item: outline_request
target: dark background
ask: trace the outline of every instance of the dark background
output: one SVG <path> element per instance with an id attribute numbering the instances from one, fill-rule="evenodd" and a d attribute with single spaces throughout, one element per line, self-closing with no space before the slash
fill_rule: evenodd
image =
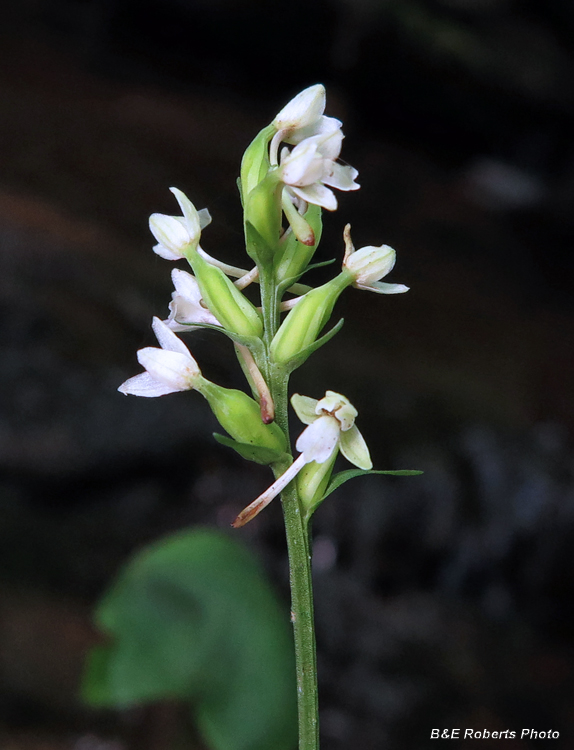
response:
<path id="1" fill-rule="evenodd" d="M 168 187 L 175 184 L 214 215 L 202 245 L 219 258 L 243 265 L 240 209 L 235 184 L 241 154 L 251 139 L 297 91 L 320 80 L 328 89 L 328 113 L 345 121 L 343 157 L 360 171 L 361 191 L 340 196 L 340 210 L 327 216 L 319 260 L 342 256 L 342 226 L 350 220 L 356 245 L 388 243 L 397 249 L 397 266 L 389 280 L 411 286 L 408 295 L 380 298 L 350 289 L 337 308 L 346 319 L 344 331 L 294 376 L 293 389 L 319 398 L 327 388 L 343 392 L 354 402 L 377 468 L 424 468 L 423 478 L 357 480 L 334 494 L 315 516 L 315 562 L 324 750 L 430 747 L 431 728 L 558 730 L 559 741 L 499 741 L 505 747 L 571 747 L 574 689 L 573 616 L 574 466 L 572 456 L 574 417 L 574 242 L 574 5 L 568 0 L 328 0 L 287 5 L 233 0 L 30 0 L 3 3 L 0 45 L 0 743 L 11 750 L 166 749 L 169 715 L 151 711 L 118 716 L 95 714 L 78 704 L 77 687 L 84 652 L 96 637 L 89 624 L 92 606 L 126 556 L 160 534 L 198 522 L 227 528 L 234 515 L 267 485 L 267 470 L 240 462 L 207 437 L 216 426 L 201 399 L 187 393 L 154 400 L 123 398 L 114 389 L 138 369 L 135 350 L 151 343 L 150 315 L 166 317 L 171 265 L 153 255 L 146 220 L 152 211 L 176 212 Z M 284 598 L 289 595 L 280 508 L 272 506 L 240 534 L 261 556 Z M 225 385 L 243 386 L 226 340 L 198 332 L 191 346 L 207 376 Z"/>

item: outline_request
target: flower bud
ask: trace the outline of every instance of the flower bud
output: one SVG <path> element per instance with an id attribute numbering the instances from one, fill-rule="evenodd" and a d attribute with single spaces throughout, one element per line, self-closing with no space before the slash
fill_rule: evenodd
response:
<path id="1" fill-rule="evenodd" d="M 157 213 L 151 215 L 149 221 L 150 230 L 159 243 L 152 249 L 160 256 L 169 260 L 177 260 L 184 257 L 197 248 L 201 234 L 201 230 L 211 222 L 211 217 L 207 209 L 196 210 L 195 207 L 183 192 L 176 188 L 169 188 L 177 200 L 184 216 L 173 216 Z"/>
<path id="2" fill-rule="evenodd" d="M 315 341 L 320 332 L 329 319 L 334 306 L 340 294 L 352 281 L 351 277 L 342 273 L 327 283 L 307 293 L 288 314 L 276 334 L 271 344 L 270 351 L 271 358 L 278 363 L 286 363 Z"/>
<path id="3" fill-rule="evenodd" d="M 269 172 L 263 180 L 253 188 L 244 201 L 244 215 L 246 225 L 250 225 L 257 231 L 257 241 L 247 231 L 247 251 L 252 259 L 260 266 L 271 261 L 280 238 L 282 217 L 281 210 L 281 195 L 282 187 L 277 170 Z"/>
<path id="4" fill-rule="evenodd" d="M 192 238 L 185 225 L 179 218 L 159 213 L 155 213 L 150 216 L 149 223 L 150 230 L 162 248 L 166 249 L 177 258 L 182 258 L 192 242 Z"/>
<path id="5" fill-rule="evenodd" d="M 344 266 L 353 276 L 355 283 L 360 286 L 369 286 L 373 281 L 377 281 L 385 276 L 391 271 L 395 264 L 396 256 L 394 249 L 387 245 L 383 245 L 379 247 L 371 246 L 363 247 L 350 255 L 344 262 Z"/>
<path id="6" fill-rule="evenodd" d="M 297 486 L 299 498 L 302 506 L 305 510 L 307 515 L 311 515 L 315 508 L 321 501 L 329 483 L 338 453 L 338 450 L 334 450 L 329 459 L 321 464 L 314 461 L 307 463 L 299 473 L 297 477 Z"/>
<path id="7" fill-rule="evenodd" d="M 343 264 L 343 272 L 351 277 L 353 285 L 360 289 L 373 291 L 377 293 L 390 294 L 402 293 L 408 291 L 408 287 L 401 284 L 391 284 L 378 281 L 392 271 L 395 264 L 396 256 L 395 250 L 386 244 L 379 247 L 367 246 L 355 251 L 350 234 L 350 224 L 344 228 L 344 238 L 346 249 Z"/>
<path id="8" fill-rule="evenodd" d="M 256 308 L 241 292 L 226 275 L 221 269 L 209 263 L 199 253 L 195 252 L 188 258 L 197 280 L 203 301 L 210 311 L 224 328 L 231 332 L 244 336 L 252 336 L 261 337 L 263 330 L 262 321 Z"/>
<path id="9" fill-rule="evenodd" d="M 322 115 L 324 111 L 326 103 L 326 93 L 323 84 L 317 84 L 307 88 L 294 97 L 290 102 L 282 108 L 273 121 L 273 126 L 278 130 L 291 131 L 307 127 L 316 123 Z"/>
<path id="10" fill-rule="evenodd" d="M 284 433 L 276 423 L 264 424 L 261 417 L 259 404 L 242 391 L 224 388 L 204 379 L 195 387 L 206 399 L 220 424 L 233 439 L 240 443 L 266 448 L 282 453 L 286 451 L 287 445 Z"/>
<path id="11" fill-rule="evenodd" d="M 270 166 L 268 148 L 269 142 L 275 133 L 275 127 L 271 125 L 263 129 L 255 138 L 245 151 L 242 160 L 240 174 L 240 186 L 243 203 L 251 192 L 264 178 L 269 170 Z"/>
<path id="12" fill-rule="evenodd" d="M 300 218 L 305 220 L 306 224 L 310 227 L 313 237 L 313 243 L 301 242 L 295 232 L 291 232 L 282 242 L 282 249 L 276 260 L 276 278 L 279 283 L 287 279 L 296 279 L 305 271 L 314 254 L 321 237 L 322 229 L 321 207 L 310 204 L 304 216 Z"/>

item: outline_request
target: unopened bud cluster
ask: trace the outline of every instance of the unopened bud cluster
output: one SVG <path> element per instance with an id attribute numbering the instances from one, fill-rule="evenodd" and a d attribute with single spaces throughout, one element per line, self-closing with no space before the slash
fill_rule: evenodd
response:
<path id="1" fill-rule="evenodd" d="M 285 426 L 273 422 L 275 386 L 324 341 L 320 337 L 342 292 L 349 286 L 389 295 L 408 291 L 404 285 L 381 282 L 395 265 L 395 251 L 387 245 L 353 248 L 348 224 L 344 232 L 345 251 L 340 272 L 328 282 L 314 289 L 299 283 L 309 266 L 321 236 L 321 211 L 337 209 L 336 191 L 357 191 L 357 169 L 339 162 L 343 139 L 342 122 L 325 114 L 325 88 L 319 84 L 304 90 L 287 104 L 250 144 L 242 159 L 239 183 L 244 212 L 246 252 L 256 266 L 238 269 L 212 257 L 201 247 L 201 232 L 212 221 L 207 209 L 198 210 L 184 193 L 171 187 L 182 214 L 177 216 L 154 213 L 150 218 L 150 228 L 158 244 L 152 250 L 168 261 L 186 260 L 190 270 L 173 269 L 172 277 L 175 288 L 166 321 L 154 318 L 153 329 L 161 348 L 146 347 L 137 353 L 145 372 L 126 381 L 119 389 L 122 393 L 150 397 L 191 389 L 203 395 L 229 438 L 219 437 L 248 459 L 272 465 L 277 481 L 239 516 L 234 525 L 244 525 L 290 482 L 296 480 L 301 506 L 314 507 L 321 501 L 338 453 L 365 472 L 372 466 L 367 447 L 354 422 L 358 412 L 344 396 L 329 390 L 321 400 L 295 394 L 291 402 L 298 417 L 306 426 L 296 442 L 297 460 L 292 459 Z M 231 339 L 253 395 L 222 387 L 206 379 L 188 348 L 176 334 L 208 327 L 221 331 Z M 255 282 L 261 286 L 261 307 L 246 295 L 244 289 Z"/>

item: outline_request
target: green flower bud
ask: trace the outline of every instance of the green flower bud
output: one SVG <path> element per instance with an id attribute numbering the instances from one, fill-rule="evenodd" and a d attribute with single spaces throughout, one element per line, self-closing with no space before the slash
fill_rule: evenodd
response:
<path id="1" fill-rule="evenodd" d="M 261 318 L 255 306 L 246 298 L 221 269 L 211 264 L 195 251 L 188 257 L 199 286 L 202 298 L 210 311 L 225 329 L 240 335 L 260 337 L 263 331 L 263 326 Z"/>
<path id="2" fill-rule="evenodd" d="M 239 443 L 247 444 L 269 449 L 282 453 L 286 451 L 287 445 L 284 433 L 276 423 L 264 424 L 261 418 L 260 407 L 257 402 L 242 391 L 224 388 L 202 378 L 200 382 L 196 385 L 196 389 L 205 397 L 218 421 L 230 436 Z"/>
<path id="3" fill-rule="evenodd" d="M 301 219 L 305 220 L 312 230 L 314 237 L 313 243 L 309 245 L 300 242 L 295 233 L 291 231 L 284 241 L 282 251 L 276 260 L 276 276 L 278 284 L 287 279 L 298 278 L 306 269 L 314 254 L 321 237 L 322 227 L 321 215 L 322 211 L 321 207 L 310 204 L 305 214 Z"/>
<path id="4" fill-rule="evenodd" d="M 276 133 L 276 129 L 273 125 L 269 125 L 258 134 L 246 150 L 242 159 L 240 175 L 240 186 L 242 198 L 244 202 L 246 198 L 257 185 L 263 180 L 270 168 L 269 153 L 269 142 Z"/>
<path id="5" fill-rule="evenodd" d="M 315 341 L 322 329 L 329 319 L 335 304 L 339 296 L 346 287 L 352 283 L 352 277 L 346 273 L 341 273 L 329 282 L 307 293 L 288 314 L 276 334 L 271 344 L 270 351 L 271 358 L 278 363 L 285 363 Z"/>
<path id="6" fill-rule="evenodd" d="M 263 180 L 256 185 L 244 199 L 244 215 L 246 227 L 247 252 L 258 265 L 262 265 L 271 261 L 280 237 L 282 220 L 281 201 L 282 186 L 276 169 L 267 173 Z M 256 230 L 254 234 L 248 227 L 252 227 Z"/>

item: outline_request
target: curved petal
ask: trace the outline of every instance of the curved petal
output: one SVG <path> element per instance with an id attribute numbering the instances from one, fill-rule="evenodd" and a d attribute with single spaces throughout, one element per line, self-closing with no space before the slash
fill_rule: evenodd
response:
<path id="1" fill-rule="evenodd" d="M 285 136 L 284 142 L 291 144 L 297 144 L 306 139 L 318 135 L 326 135 L 342 128 L 342 122 L 335 118 L 322 115 L 315 123 L 305 127 L 297 129 L 290 134 Z"/>
<path id="2" fill-rule="evenodd" d="M 152 324 L 152 327 L 158 341 L 163 350 L 175 352 L 187 357 L 194 362 L 189 350 L 185 345 L 165 323 L 158 318 L 154 316 Z"/>
<path id="3" fill-rule="evenodd" d="M 179 260 L 184 257 L 183 254 L 174 252 L 161 244 L 157 244 L 152 248 L 155 253 L 166 260 L 175 261 Z"/>
<path id="4" fill-rule="evenodd" d="M 202 298 L 198 283 L 195 277 L 192 274 L 177 268 L 172 270 L 171 276 L 176 292 L 190 302 L 199 305 Z"/>
<path id="5" fill-rule="evenodd" d="M 371 284 L 365 285 L 356 284 L 358 288 L 381 294 L 392 294 L 403 293 L 409 291 L 409 287 L 402 284 L 394 284 L 382 282 L 372 282 Z"/>
<path id="6" fill-rule="evenodd" d="M 326 185 L 337 188 L 342 191 L 350 191 L 359 189 L 360 185 L 354 181 L 358 174 L 358 170 L 348 165 L 342 165 L 332 161 L 327 176 L 323 177 L 322 182 Z"/>
<path id="7" fill-rule="evenodd" d="M 302 188 L 296 187 L 290 187 L 291 191 L 300 198 L 308 203 L 320 206 L 328 210 L 332 211 L 336 210 L 338 205 L 337 200 L 333 192 L 326 186 L 316 183 Z"/>
<path id="8" fill-rule="evenodd" d="M 329 160 L 334 160 L 338 158 L 341 151 L 344 135 L 340 129 L 336 129 L 329 132 L 314 137 L 308 140 L 317 143 L 318 149 L 322 157 Z"/>
<path id="9" fill-rule="evenodd" d="M 199 219 L 200 226 L 201 230 L 202 230 L 212 222 L 212 218 L 210 213 L 207 208 L 203 208 L 197 212 Z"/>
<path id="10" fill-rule="evenodd" d="M 126 395 L 133 395 L 145 397 L 156 397 L 175 392 L 179 390 L 159 381 L 155 380 L 148 372 L 146 372 L 129 379 L 118 387 L 118 391 Z"/>
<path id="11" fill-rule="evenodd" d="M 322 158 L 318 151 L 316 144 L 306 141 L 297 146 L 284 159 L 281 168 L 281 179 L 285 184 L 293 186 L 299 186 L 308 185 L 313 183 L 321 178 L 323 171 L 323 163 Z"/>
<path id="12" fill-rule="evenodd" d="M 199 238 L 201 231 L 200 218 L 194 205 L 181 190 L 171 187 L 170 190 L 176 198 L 186 222 L 188 230 L 193 241 Z"/>
<path id="13" fill-rule="evenodd" d="M 293 408 L 301 422 L 307 425 L 311 424 L 317 420 L 318 416 L 315 410 L 318 402 L 316 399 L 298 394 L 294 394 L 291 398 L 291 403 Z"/>
<path id="14" fill-rule="evenodd" d="M 323 84 L 316 84 L 305 89 L 298 94 L 286 104 L 276 116 L 273 122 L 274 127 L 278 130 L 288 130 L 304 128 L 314 124 L 323 114 L 326 104 L 326 93 Z"/>
<path id="15" fill-rule="evenodd" d="M 195 361 L 190 357 L 177 352 L 148 347 L 138 351 L 137 356 L 140 363 L 147 371 L 153 379 L 168 386 L 175 391 L 183 391 L 192 389 L 195 378 L 199 372 Z"/>
<path id="16" fill-rule="evenodd" d="M 191 242 L 190 234 L 188 230 L 178 219 L 179 218 L 157 213 L 153 213 L 149 219 L 149 227 L 156 240 L 163 246 L 173 253 L 178 253 L 181 258 L 183 251 Z"/>
<path id="17" fill-rule="evenodd" d="M 340 449 L 345 458 L 360 469 L 367 470 L 372 468 L 372 463 L 367 445 L 363 437 L 355 425 L 348 430 L 340 434 Z"/>
<path id="18" fill-rule="evenodd" d="M 315 461 L 318 463 L 324 463 L 332 454 L 339 442 L 340 433 L 340 425 L 336 418 L 328 415 L 325 415 L 320 417 L 303 431 L 296 442 L 296 447 L 305 457 L 305 462 Z"/>

